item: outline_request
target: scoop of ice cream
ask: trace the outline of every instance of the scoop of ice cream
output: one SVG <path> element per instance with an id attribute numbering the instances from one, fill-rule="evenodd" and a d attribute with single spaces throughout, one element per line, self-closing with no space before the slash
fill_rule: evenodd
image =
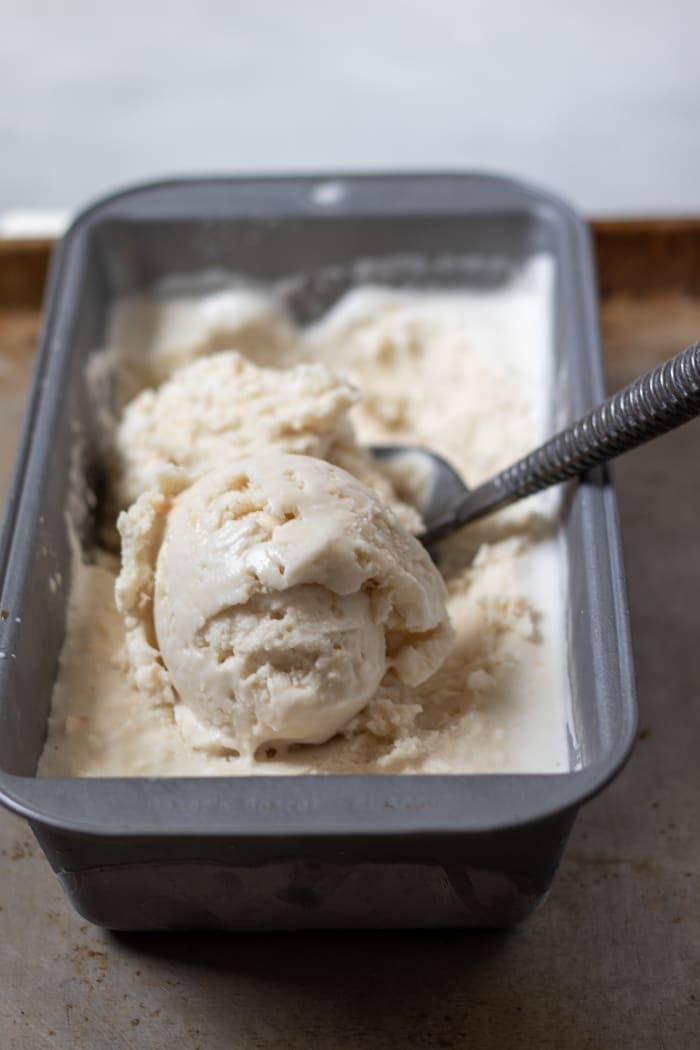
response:
<path id="1" fill-rule="evenodd" d="M 211 471 L 172 500 L 151 491 L 120 517 L 123 568 L 117 586 L 117 602 L 125 617 L 130 656 L 143 691 L 168 700 L 166 675 L 175 692 L 170 694 L 180 726 L 196 746 L 226 747 L 250 753 L 266 743 L 323 742 L 339 731 L 367 704 L 388 671 L 410 686 L 423 682 L 441 665 L 453 642 L 443 581 L 424 549 L 376 494 L 338 466 L 307 456 L 268 454 L 243 459 L 225 469 Z"/>
<path id="2" fill-rule="evenodd" d="M 359 391 L 319 364 L 301 364 L 285 370 L 258 367 L 234 350 L 207 356 L 179 369 L 158 388 L 145 390 L 127 405 L 114 436 L 115 501 L 119 507 L 127 507 L 145 490 L 153 487 L 164 468 L 175 465 L 183 470 L 187 484 L 211 469 L 228 464 L 232 459 L 270 448 L 325 458 L 332 442 L 342 439 L 352 442 L 352 433 L 346 418 L 347 410 L 359 400 Z"/>

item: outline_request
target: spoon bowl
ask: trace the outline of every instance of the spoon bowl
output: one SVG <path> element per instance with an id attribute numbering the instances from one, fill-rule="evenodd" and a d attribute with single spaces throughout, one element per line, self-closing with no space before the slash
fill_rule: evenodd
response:
<path id="1" fill-rule="evenodd" d="M 418 538 L 427 547 L 438 541 L 449 527 L 456 507 L 462 504 L 471 491 L 459 474 L 443 457 L 422 447 L 405 445 L 387 446 L 383 445 L 370 447 L 373 458 L 381 464 L 382 470 L 393 482 L 398 492 L 417 508 L 423 520 L 424 530 Z"/>

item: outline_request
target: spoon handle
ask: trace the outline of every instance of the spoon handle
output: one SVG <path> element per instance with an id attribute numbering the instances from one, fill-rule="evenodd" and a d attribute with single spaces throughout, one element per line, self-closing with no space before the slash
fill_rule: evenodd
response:
<path id="1" fill-rule="evenodd" d="M 505 505 L 584 472 L 594 466 L 635 448 L 700 414 L 700 343 L 696 343 L 640 377 L 534 451 L 470 493 L 457 510 L 457 524 L 461 525 Z"/>

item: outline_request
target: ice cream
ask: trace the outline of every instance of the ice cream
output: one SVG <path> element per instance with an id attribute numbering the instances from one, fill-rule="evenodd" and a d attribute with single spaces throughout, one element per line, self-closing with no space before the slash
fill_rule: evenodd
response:
<path id="1" fill-rule="evenodd" d="M 233 287 L 213 295 L 206 291 L 130 297 L 116 304 L 110 335 L 109 361 L 124 400 L 147 388 L 148 426 L 125 425 L 137 402 L 122 413 L 123 463 L 132 485 L 123 502 L 147 485 L 125 518 L 122 581 L 130 580 L 131 594 L 119 597 L 125 620 L 109 596 L 120 566 L 100 554 L 96 565 L 76 565 L 68 628 L 40 770 L 41 775 L 225 775 L 234 774 L 550 772 L 569 767 L 566 647 L 566 560 L 558 529 L 557 494 L 544 493 L 469 527 L 446 544 L 440 566 L 454 639 L 429 678 L 412 680 L 387 663 L 376 686 L 381 660 L 357 671 L 348 637 L 344 667 L 356 669 L 356 714 L 338 692 L 324 708 L 331 730 L 326 742 L 285 744 L 292 731 L 262 714 L 267 701 L 264 686 L 236 710 L 252 712 L 250 726 L 261 742 L 254 754 L 232 747 L 230 707 L 218 725 L 192 671 L 187 685 L 187 646 L 169 642 L 154 610 L 157 568 L 170 558 L 177 599 L 187 611 L 192 546 L 184 529 L 180 541 L 163 539 L 177 519 L 209 470 L 232 470 L 234 457 L 263 455 L 252 439 L 238 446 L 235 433 L 267 433 L 275 455 L 299 454 L 339 466 L 402 512 L 392 481 L 378 473 L 363 447 L 373 443 L 428 445 L 449 460 L 472 485 L 531 449 L 553 430 L 556 399 L 552 347 L 552 263 L 539 256 L 497 287 L 434 291 L 372 287 L 353 288 L 311 326 L 300 327 L 284 311 L 281 293 Z M 292 589 L 258 594 L 254 586 L 246 602 L 210 625 L 207 650 L 225 655 L 221 667 L 233 671 L 228 645 L 262 665 L 286 617 L 297 626 L 312 623 L 318 652 L 336 630 L 335 612 L 312 601 L 286 603 Z M 234 348 L 249 367 L 271 371 L 259 379 L 279 401 L 267 431 L 252 420 L 267 396 L 239 403 L 246 422 L 223 431 L 221 447 L 211 425 L 187 414 L 204 400 L 177 372 L 197 367 L 202 387 Z M 298 384 L 295 400 L 304 409 L 295 439 L 309 441 L 303 448 L 276 440 L 274 428 L 291 406 L 283 398 L 300 366 L 325 369 L 319 431 L 312 422 L 313 398 Z M 380 632 L 368 631 L 362 600 L 343 612 L 353 635 L 369 648 Z M 394 636 L 382 627 L 385 658 L 394 651 Z M 309 673 L 320 681 L 325 669 L 318 659 Z M 417 518 L 405 509 L 404 524 L 415 531 Z M 178 419 L 191 437 L 179 442 Z M 214 396 L 225 407 L 230 392 Z M 221 607 L 233 608 L 228 592 Z"/>
<path id="2" fill-rule="evenodd" d="M 112 473 L 119 507 L 128 507 L 142 493 L 155 486 L 159 475 L 170 465 L 183 469 L 188 484 L 207 471 L 230 462 L 232 457 L 272 448 L 324 458 L 349 428 L 346 412 L 360 399 L 360 392 L 319 364 L 301 364 L 285 371 L 282 391 L 279 370 L 254 366 L 236 351 L 214 353 L 182 367 L 158 387 L 146 389 L 128 403 L 115 431 Z"/>
<path id="3" fill-rule="evenodd" d="M 267 452 L 212 471 L 174 497 L 150 489 L 119 519 L 123 538 L 122 569 L 117 585 L 117 604 L 126 619 L 127 645 L 145 702 L 170 703 L 184 735 L 194 745 L 253 755 L 262 744 L 322 743 L 344 728 L 367 704 L 389 672 L 412 687 L 426 680 L 442 663 L 452 645 L 444 583 L 425 550 L 376 494 L 343 470 L 314 457 Z"/>
<path id="4" fill-rule="evenodd" d="M 234 348 L 258 365 L 278 365 L 288 355 L 292 356 L 297 337 L 297 331 L 280 298 L 269 290 L 263 291 L 240 284 L 235 288 L 206 293 L 190 288 L 181 294 L 168 294 L 166 310 L 162 298 L 150 295 L 126 297 L 112 314 L 110 343 L 118 352 L 118 366 L 113 372 L 116 382 L 116 404 L 120 409 L 143 389 L 159 385 L 181 367 L 198 358 Z"/>
<path id="5" fill-rule="evenodd" d="M 191 483 L 208 471 L 229 464 L 233 458 L 271 449 L 329 459 L 345 467 L 379 493 L 411 531 L 420 531 L 420 518 L 409 505 L 397 498 L 391 483 L 376 469 L 366 449 L 358 445 L 347 413 L 360 399 L 360 391 L 321 363 L 303 363 L 281 370 L 255 365 L 236 351 L 223 351 L 183 365 L 156 388 L 147 388 L 127 403 L 116 427 L 111 447 L 109 520 L 145 492 L 157 487 L 160 475 L 174 467 L 179 468 L 181 487 Z"/>

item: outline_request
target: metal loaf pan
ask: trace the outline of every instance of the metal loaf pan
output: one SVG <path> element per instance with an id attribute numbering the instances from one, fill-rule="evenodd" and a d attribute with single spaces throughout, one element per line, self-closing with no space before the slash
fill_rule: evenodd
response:
<path id="1" fill-rule="evenodd" d="M 52 688 L 63 638 L 71 565 L 66 513 L 72 469 L 99 478 L 99 419 L 86 382 L 86 362 L 103 340 L 107 313 L 114 296 L 173 275 L 217 267 L 264 280 L 336 266 L 341 270 L 359 258 L 466 256 L 475 280 L 488 279 L 539 250 L 556 257 L 555 343 L 562 380 L 560 414 L 572 418 L 603 396 L 592 252 L 586 227 L 566 205 L 538 190 L 486 174 L 314 178 L 220 179 L 171 182 L 132 189 L 97 204 L 78 218 L 56 252 L 45 300 L 43 332 L 25 430 L 0 546 L 1 601 L 0 648 L 12 657 L 0 661 L 0 801 L 26 817 L 73 905 L 88 920 L 113 929 L 506 926 L 527 914 L 546 894 L 579 805 L 606 785 L 624 762 L 635 734 L 635 702 L 615 499 L 605 472 L 598 471 L 571 492 L 564 523 L 569 563 L 568 653 L 579 769 L 560 775 L 319 776 L 235 778 L 38 779 L 34 775 L 45 737 Z M 80 525 L 89 544 L 90 519 Z"/>

